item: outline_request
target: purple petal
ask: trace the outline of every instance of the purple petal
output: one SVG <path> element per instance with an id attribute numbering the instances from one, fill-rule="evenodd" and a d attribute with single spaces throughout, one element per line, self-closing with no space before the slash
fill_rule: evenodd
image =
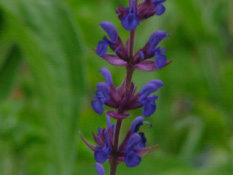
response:
<path id="1" fill-rule="evenodd" d="M 103 166 L 99 163 L 95 163 L 95 167 L 98 175 L 105 175 L 105 171 Z"/>
<path id="2" fill-rule="evenodd" d="M 109 115 L 107 114 L 106 113 L 107 124 L 107 128 L 111 128 L 111 120 Z"/>
<path id="3" fill-rule="evenodd" d="M 106 82 L 107 82 L 108 85 L 111 85 L 112 83 L 112 78 L 111 74 L 108 69 L 104 68 L 101 68 L 100 71 L 104 77 Z"/>
<path id="4" fill-rule="evenodd" d="M 156 15 L 160 16 L 161 15 L 165 12 L 166 9 L 164 5 L 160 4 L 158 4 L 155 8 L 154 10 L 156 11 Z"/>
<path id="5" fill-rule="evenodd" d="M 145 101 L 144 105 L 143 106 L 143 114 L 145 117 L 149 117 L 150 116 L 155 112 L 156 108 L 155 100 L 159 97 L 156 96 L 151 96 L 153 97 L 148 97 Z"/>
<path id="6" fill-rule="evenodd" d="M 157 46 L 159 42 L 163 40 L 167 35 L 168 37 L 168 34 L 164 31 L 157 31 L 153 33 L 150 37 L 150 38 L 148 42 L 149 47 L 148 50 L 149 52 L 153 52 L 153 51 Z"/>
<path id="7" fill-rule="evenodd" d="M 129 14 L 127 15 L 122 17 L 121 21 L 123 26 L 126 30 L 134 30 L 139 23 L 139 18 L 134 14 Z"/>
<path id="8" fill-rule="evenodd" d="M 163 86 L 163 82 L 159 80 L 152 80 L 148 83 L 154 83 L 152 84 L 156 85 L 157 89 L 162 87 Z"/>
<path id="9" fill-rule="evenodd" d="M 104 133 L 106 144 L 106 146 L 109 152 L 111 151 L 111 146 L 109 134 L 107 129 L 106 131 L 105 129 Z"/>
<path id="10" fill-rule="evenodd" d="M 157 91 L 157 89 L 163 86 L 163 82 L 159 80 L 153 80 L 151 81 L 145 85 L 141 88 L 140 93 L 139 101 L 142 103 L 142 99 L 143 101 L 147 96 L 156 91 Z"/>
<path id="11" fill-rule="evenodd" d="M 134 167 L 138 165 L 141 161 L 141 157 L 137 155 L 137 154 L 132 151 L 128 153 L 127 154 L 125 158 L 126 165 L 129 167 Z"/>
<path id="12" fill-rule="evenodd" d="M 141 99 L 142 97 L 141 98 L 142 94 L 143 96 L 147 96 L 151 93 L 156 91 L 157 89 L 162 87 L 163 86 L 163 82 L 159 80 L 152 80 L 149 82 L 141 88 L 140 93 L 141 94 L 140 97 Z"/>
<path id="13" fill-rule="evenodd" d="M 96 161 L 100 163 L 104 163 L 108 158 L 109 157 L 109 153 L 107 149 L 105 147 L 99 150 L 96 150 L 94 154 L 94 157 Z"/>
<path id="14" fill-rule="evenodd" d="M 156 60 L 155 58 L 155 66 L 160 69 L 164 67 L 166 64 L 167 60 L 167 56 L 162 54 L 156 53 L 155 56 Z"/>
<path id="15" fill-rule="evenodd" d="M 133 149 L 131 148 L 134 147 L 136 144 L 140 143 L 141 139 L 141 136 L 137 133 L 135 133 L 131 135 L 129 139 L 127 144 L 126 151 Z"/>
<path id="16" fill-rule="evenodd" d="M 130 114 L 120 114 L 113 111 L 107 111 L 106 113 L 115 119 L 122 119 L 126 118 L 130 116 Z"/>
<path id="17" fill-rule="evenodd" d="M 96 95 L 96 97 L 101 100 L 102 100 L 103 103 L 105 103 L 109 101 L 110 99 L 110 95 L 109 97 L 110 92 L 110 88 L 108 84 L 104 82 L 101 82 L 97 84 L 98 91 L 97 89 L 98 94 L 97 92 Z M 98 96 L 99 95 L 101 96 Z"/>
<path id="18" fill-rule="evenodd" d="M 150 116 L 155 112 L 156 108 L 155 102 L 154 104 L 149 104 L 147 101 L 146 105 L 143 106 L 143 114 L 145 117 L 149 117 Z"/>
<path id="19" fill-rule="evenodd" d="M 134 133 L 138 131 L 140 126 L 143 124 L 144 118 L 140 116 L 136 118 L 135 118 L 131 125 L 131 126 L 130 130 Z"/>
<path id="20" fill-rule="evenodd" d="M 120 66 L 126 66 L 127 64 L 128 63 L 118 57 L 117 55 L 111 54 L 105 54 L 103 57 L 106 61 L 113 65 Z"/>
<path id="21" fill-rule="evenodd" d="M 104 22 L 100 23 L 101 26 L 109 36 L 111 41 L 112 41 L 114 44 L 118 36 L 118 33 L 114 25 L 109 22 Z"/>
<path id="22" fill-rule="evenodd" d="M 107 51 L 108 43 L 105 41 L 99 41 L 99 43 L 98 43 L 96 52 L 100 57 L 101 55 L 101 57 L 105 55 Z"/>
<path id="23" fill-rule="evenodd" d="M 101 101 L 97 100 L 96 101 L 92 101 L 91 103 L 92 107 L 96 113 L 100 114 L 101 115 L 102 114 L 104 109 L 104 105 Z"/>

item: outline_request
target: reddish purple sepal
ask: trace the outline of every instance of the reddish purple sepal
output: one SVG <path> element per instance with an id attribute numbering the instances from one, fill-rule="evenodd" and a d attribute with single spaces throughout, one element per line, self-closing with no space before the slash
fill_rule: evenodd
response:
<path id="1" fill-rule="evenodd" d="M 109 63 L 113 65 L 120 66 L 126 66 L 127 64 L 128 63 L 117 56 L 118 55 L 112 54 L 106 54 L 103 56 L 101 57 L 103 58 Z"/>
<path id="2" fill-rule="evenodd" d="M 96 150 L 94 145 L 93 145 L 86 140 L 79 131 L 79 134 L 84 143 L 93 151 L 95 151 Z"/>
<path id="3" fill-rule="evenodd" d="M 135 65 L 134 68 L 139 70 L 146 71 L 154 71 L 158 69 L 155 65 L 155 62 L 151 60 L 145 60 Z M 167 61 L 164 67 L 168 65 L 173 61 L 171 60 L 169 61 Z"/>
<path id="4" fill-rule="evenodd" d="M 126 118 L 130 116 L 130 114 L 120 114 L 114 111 L 107 111 L 106 114 L 107 114 L 115 119 L 122 119 Z"/>

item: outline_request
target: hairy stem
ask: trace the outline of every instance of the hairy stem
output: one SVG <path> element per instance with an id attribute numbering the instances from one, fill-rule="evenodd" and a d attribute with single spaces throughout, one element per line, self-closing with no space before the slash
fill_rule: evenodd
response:
<path id="1" fill-rule="evenodd" d="M 128 50 L 129 56 L 129 60 L 127 68 L 126 83 L 125 89 L 126 93 L 127 93 L 130 88 L 131 83 L 132 79 L 133 72 L 134 70 L 132 65 L 134 52 L 134 44 L 135 34 L 135 30 L 131 30 L 133 31 L 130 31 L 130 39 L 129 52 Z M 111 164 L 110 175 L 116 175 L 116 172 L 117 166 L 119 162 L 117 161 L 118 155 L 117 155 L 119 143 L 119 139 L 122 122 L 121 118 L 120 120 L 119 118 L 116 123 L 116 126 L 114 138 L 113 153 L 113 157 L 110 163 Z M 123 113 L 123 111 L 118 110 L 118 113 Z"/>

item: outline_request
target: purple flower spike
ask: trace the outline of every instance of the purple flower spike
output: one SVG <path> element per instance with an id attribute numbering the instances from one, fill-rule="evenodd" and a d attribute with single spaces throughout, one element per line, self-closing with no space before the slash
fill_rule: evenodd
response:
<path id="1" fill-rule="evenodd" d="M 169 35 L 164 31 L 157 31 L 155 32 L 151 35 L 149 40 L 148 43 L 149 48 L 148 46 L 148 52 L 154 52 L 155 50 L 155 49 L 159 43 L 160 42 L 167 36 Z"/>
<path id="2" fill-rule="evenodd" d="M 101 27 L 106 31 L 110 38 L 110 41 L 113 43 L 115 43 L 117 39 L 118 35 L 118 33 L 114 25 L 109 22 L 102 22 L 101 24 L 100 22 Z"/>
<path id="3" fill-rule="evenodd" d="M 101 57 L 105 55 L 107 51 L 108 43 L 105 41 L 99 41 L 99 43 L 98 43 L 96 52 L 100 57 L 101 55 Z"/>
<path id="4" fill-rule="evenodd" d="M 135 0 L 130 0 L 130 6 L 126 14 L 127 15 L 124 15 L 121 19 L 121 20 L 123 27 L 127 30 L 134 30 L 139 23 L 140 21 L 138 17 L 137 18 L 137 13 L 138 13 L 135 7 Z"/>
<path id="5" fill-rule="evenodd" d="M 140 92 L 139 102 L 143 107 L 143 114 L 145 117 L 149 117 L 151 115 L 155 112 L 156 108 L 155 100 L 159 99 L 158 98 L 158 96 L 152 96 L 148 97 L 151 93 L 155 92 L 158 89 L 163 86 L 163 82 L 159 80 L 152 80 L 144 86 L 142 88 Z"/>
<path id="6" fill-rule="evenodd" d="M 100 71 L 105 79 L 105 80 L 109 86 L 110 85 L 113 83 L 111 74 L 108 69 L 104 68 L 101 68 Z"/>
<path id="7" fill-rule="evenodd" d="M 103 166 L 99 163 L 96 163 L 95 166 L 96 170 L 98 175 L 105 175 L 105 171 Z"/>
<path id="8" fill-rule="evenodd" d="M 140 126 L 143 124 L 144 118 L 140 116 L 136 118 L 135 118 L 131 125 L 131 126 L 130 130 L 134 133 L 138 131 Z"/>

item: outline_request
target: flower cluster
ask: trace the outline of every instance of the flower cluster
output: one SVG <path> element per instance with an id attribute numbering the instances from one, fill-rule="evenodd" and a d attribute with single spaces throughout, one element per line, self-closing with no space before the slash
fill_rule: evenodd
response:
<path id="1" fill-rule="evenodd" d="M 148 41 L 143 48 L 140 48 L 136 54 L 131 58 L 128 52 L 129 48 L 129 39 L 127 42 L 125 47 L 122 42 L 114 25 L 108 22 L 102 22 L 100 25 L 106 32 L 109 36 L 109 40 L 105 35 L 103 38 L 103 40 L 99 41 L 96 51 L 97 54 L 108 62 L 113 65 L 120 66 L 127 66 L 130 64 L 133 68 L 134 69 L 138 69 L 144 71 L 152 71 L 163 68 L 165 66 L 171 62 L 167 61 L 167 57 L 162 53 L 166 52 L 166 49 L 158 47 L 158 45 L 164 38 L 168 36 L 168 34 L 164 31 L 157 31 L 153 33 L 150 37 Z M 114 54 L 108 54 L 107 51 L 108 46 L 116 53 Z M 154 62 L 149 60 L 149 59 L 153 57 L 155 57 L 155 61 Z"/>
<path id="2" fill-rule="evenodd" d="M 144 122 L 144 117 L 140 116 L 135 118 L 131 125 L 130 130 L 129 130 L 121 144 L 119 145 L 117 161 L 121 162 L 125 162 L 128 167 L 134 167 L 138 165 L 141 161 L 141 157 L 143 156 L 149 151 L 157 147 L 156 145 L 151 147 L 146 148 L 146 142 L 147 140 L 143 132 L 138 132 L 141 125 L 148 122 Z M 115 156 L 113 151 L 114 141 L 113 143 L 114 137 L 114 135 L 115 125 L 111 125 L 110 117 L 106 114 L 107 124 L 107 128 L 98 128 L 98 132 L 97 134 L 93 134 L 93 137 L 97 145 L 98 146 L 95 146 L 90 143 L 80 134 L 81 137 L 85 144 L 93 151 L 94 151 L 94 156 L 95 160 L 99 163 L 104 163 L 108 159 L 111 161 L 114 157 Z"/>
<path id="3" fill-rule="evenodd" d="M 109 22 L 104 22 L 100 23 L 101 28 L 108 34 L 102 40 L 98 42 L 97 48 L 93 50 L 101 57 L 109 63 L 118 66 L 123 66 L 126 68 L 127 72 L 126 78 L 120 86 L 116 86 L 113 81 L 111 74 L 107 68 L 101 68 L 99 72 L 103 75 L 105 81 L 97 84 L 97 89 L 93 100 L 91 104 L 94 111 L 100 115 L 104 113 L 105 106 L 111 107 L 111 110 L 106 111 L 107 127 L 98 129 L 98 133 L 93 135 L 96 145 L 92 145 L 80 134 L 81 138 L 85 143 L 94 153 L 94 157 L 97 162 L 95 166 L 98 175 L 104 175 L 105 173 L 103 166 L 99 163 L 105 163 L 108 159 L 111 166 L 110 175 L 116 175 L 116 171 L 117 165 L 121 162 L 125 162 L 128 167 L 136 167 L 141 161 L 141 157 L 145 155 L 147 152 L 155 148 L 157 145 L 146 148 L 146 144 L 147 140 L 144 133 L 139 131 L 141 125 L 148 122 L 144 121 L 144 117 L 150 117 L 156 110 L 156 101 L 158 97 L 157 95 L 153 95 L 153 93 L 163 86 L 163 82 L 156 79 L 150 81 L 145 85 L 136 93 L 137 88 L 132 81 L 133 72 L 137 69 L 143 71 L 154 71 L 162 68 L 168 65 L 171 61 L 167 61 L 167 56 L 165 55 L 166 49 L 158 46 L 161 41 L 169 35 L 164 31 L 157 31 L 152 34 L 145 45 L 136 52 L 134 52 L 135 30 L 138 25 L 144 20 L 154 15 L 161 15 L 165 12 L 165 8 L 163 4 L 166 0 L 145 0 L 139 3 L 135 0 L 129 0 L 129 7 L 124 7 L 120 5 L 116 11 L 118 17 L 121 21 L 122 25 L 125 29 L 130 31 L 130 36 L 125 45 L 123 43 L 114 25 Z M 142 116 L 136 117 L 133 121 L 125 137 L 121 143 L 119 141 L 121 126 L 123 119 L 130 117 L 129 111 L 138 108 L 142 108 Z M 111 117 L 116 120 L 116 124 L 112 125 L 111 122 Z M 108 53 L 108 46 L 113 52 L 114 53 Z M 155 60 L 150 60 L 153 56 Z"/>

